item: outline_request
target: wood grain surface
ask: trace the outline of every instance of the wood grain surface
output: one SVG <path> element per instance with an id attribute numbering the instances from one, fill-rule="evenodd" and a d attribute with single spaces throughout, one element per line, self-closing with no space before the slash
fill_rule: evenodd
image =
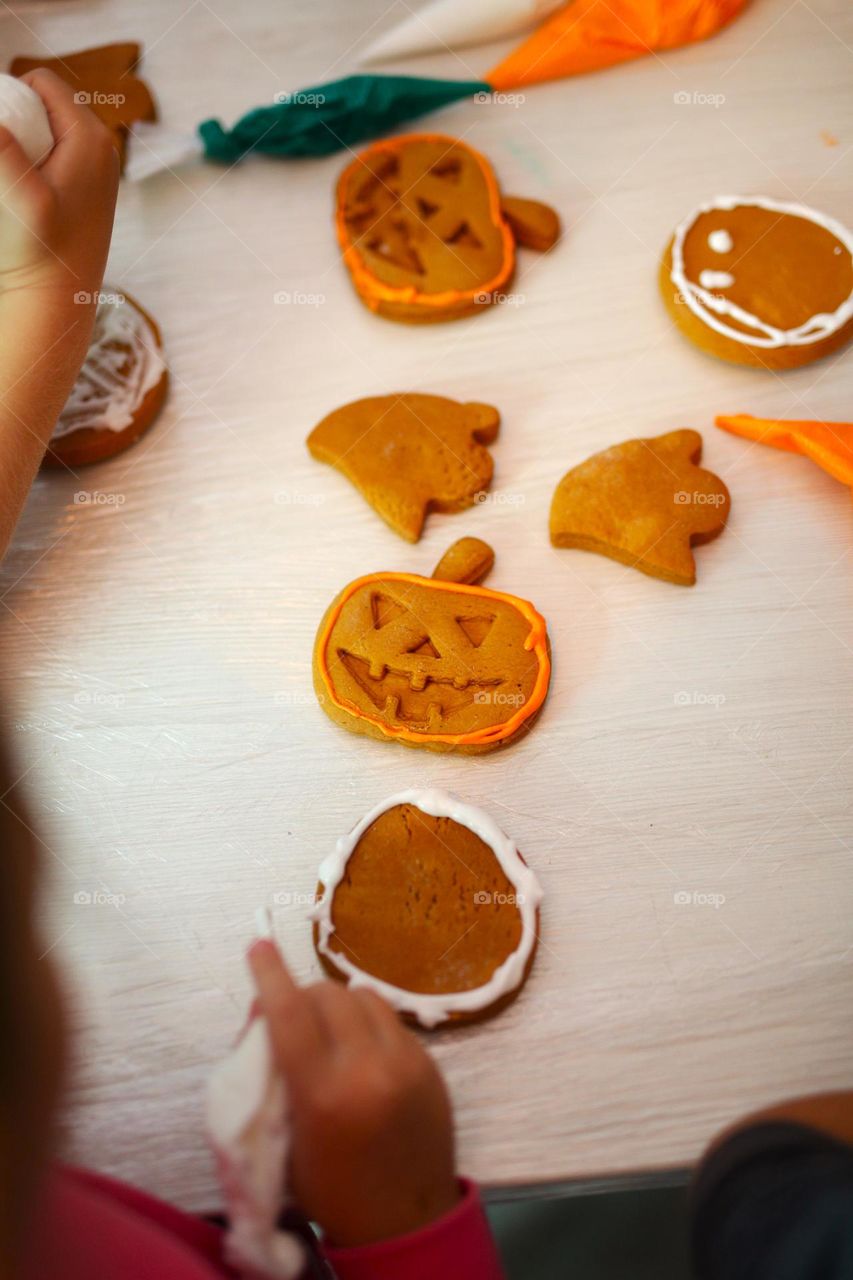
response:
<path id="1" fill-rule="evenodd" d="M 96 469 L 39 478 L 2 571 L 3 714 L 28 781 L 49 875 L 43 901 L 45 944 L 68 970 L 79 1029 L 66 1135 L 71 1156 L 200 1209 L 219 1202 L 202 1128 L 202 1084 L 239 1029 L 249 994 L 243 959 L 256 905 L 269 903 L 288 959 L 305 981 L 320 976 L 305 917 L 319 862 L 336 838 L 387 793 L 411 785 L 438 785 L 490 810 L 517 842 L 546 887 L 539 956 L 526 991 L 498 1020 L 429 1039 L 456 1100 L 462 1169 L 492 1185 L 639 1175 L 691 1162 L 720 1125 L 779 1096 L 850 1084 L 853 1062 L 851 726 L 853 589 L 851 494 L 803 459 L 748 444 L 713 428 L 715 413 L 851 418 L 853 351 L 784 376 L 727 366 L 701 354 L 675 332 L 657 295 L 656 264 L 673 227 L 696 202 L 725 191 L 798 199 L 853 223 L 853 9 L 843 0 L 755 0 L 737 23 L 710 42 L 607 72 L 526 90 L 522 101 L 465 102 L 429 118 L 429 126 L 464 138 L 490 156 L 506 191 L 551 202 L 563 215 L 566 235 L 547 257 L 525 252 L 508 302 L 459 324 L 410 329 L 372 317 L 356 299 L 333 242 L 331 192 L 344 159 L 246 162 L 230 171 L 197 161 L 121 190 L 108 282 L 128 289 L 162 324 L 174 385 L 162 420 L 134 450 Z M 379 568 L 429 572 L 449 543 L 466 533 L 489 539 L 498 554 L 491 585 L 529 597 L 549 619 L 555 659 L 552 693 L 537 727 L 519 747 L 482 758 L 437 757 L 347 735 L 324 716 L 311 693 L 311 643 L 325 605 L 350 578 Z M 166 127 L 181 132 L 355 69 L 358 49 L 406 11 L 383 0 L 54 2 L 0 8 L 0 46 L 6 54 L 67 50 L 135 36 Z M 704 461 L 727 480 L 733 501 L 729 530 L 698 553 L 698 586 L 679 589 L 592 554 L 550 548 L 546 523 L 552 490 L 567 469 L 612 442 L 689 426 L 704 434 Z M 503 416 L 492 498 L 465 515 L 431 517 L 417 547 L 399 541 L 337 472 L 310 459 L 304 437 L 325 413 L 352 398 L 411 389 L 497 404 Z M 501 48 L 423 59 L 399 69 L 460 77 L 483 73 Z"/>

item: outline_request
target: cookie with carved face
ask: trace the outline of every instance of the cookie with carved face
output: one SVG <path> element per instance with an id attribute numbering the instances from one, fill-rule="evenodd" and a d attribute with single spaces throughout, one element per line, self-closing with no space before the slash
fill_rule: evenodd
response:
<path id="1" fill-rule="evenodd" d="M 487 545 L 471 537 L 453 545 L 430 578 L 408 573 L 373 573 L 352 582 L 336 597 L 320 624 L 314 648 L 314 686 L 322 708 L 334 720 L 354 733 L 438 751 L 484 752 L 509 744 L 528 730 L 542 707 L 550 681 L 550 652 L 545 620 L 528 601 L 477 585 L 494 558 Z"/>
<path id="2" fill-rule="evenodd" d="M 44 460 L 45 466 L 72 468 L 105 460 L 133 445 L 156 420 L 164 403 L 168 388 L 168 373 L 163 354 L 160 331 L 154 320 L 134 299 L 105 285 L 99 300 L 90 347 L 69 398 L 58 417 Z"/>
<path id="3" fill-rule="evenodd" d="M 359 296 L 368 308 L 386 317 L 413 323 L 446 320 L 480 311 L 506 289 L 514 275 L 516 242 L 544 251 L 560 236 L 559 220 L 552 209 L 535 201 L 507 198 L 505 209 L 496 178 L 487 160 L 467 144 L 439 134 L 414 134 L 383 140 L 368 147 L 347 166 L 338 182 L 336 228 L 343 257 Z"/>
<path id="4" fill-rule="evenodd" d="M 805 206 L 758 197 L 719 197 L 691 213 L 677 229 L 665 252 L 660 273 L 660 287 L 666 307 L 678 327 L 703 350 L 734 363 L 773 369 L 787 369 L 810 363 L 844 346 L 853 336 L 853 235 L 837 221 Z"/>
<path id="5" fill-rule="evenodd" d="M 314 942 L 323 967 L 333 978 L 375 990 L 406 1019 L 427 1027 L 477 1020 L 495 1013 L 516 997 L 530 972 L 538 940 L 541 887 L 514 843 L 485 812 L 438 790 L 410 790 L 391 796 L 366 815 L 321 864 L 318 906 L 313 910 Z"/>

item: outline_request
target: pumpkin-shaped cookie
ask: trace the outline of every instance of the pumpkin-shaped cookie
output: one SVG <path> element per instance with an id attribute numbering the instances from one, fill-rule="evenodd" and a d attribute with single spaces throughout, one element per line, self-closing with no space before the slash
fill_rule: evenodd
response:
<path id="1" fill-rule="evenodd" d="M 409 1020 L 426 1027 L 480 1019 L 500 1010 L 517 995 L 532 966 L 537 944 L 541 887 L 516 847 L 485 812 L 438 790 L 402 791 L 376 806 L 336 847 L 320 868 L 320 899 L 314 911 L 314 943 L 324 968 L 334 978 L 376 991 Z"/>
<path id="2" fill-rule="evenodd" d="M 400 321 L 423 322 L 451 319 L 480 310 L 507 287 L 515 270 L 515 241 L 540 249 L 549 248 L 559 236 L 559 221 L 552 209 L 537 202 L 508 198 L 505 210 L 496 179 L 488 161 L 465 143 L 440 134 L 414 134 L 382 140 L 368 147 L 349 164 L 340 177 L 337 190 L 337 234 L 345 262 L 359 296 L 371 310 Z"/>
<path id="3" fill-rule="evenodd" d="M 544 702 L 550 679 L 550 653 L 545 620 L 528 601 L 476 585 L 494 560 L 490 547 L 471 537 L 453 545 L 431 577 L 393 572 L 368 574 L 347 585 L 327 610 L 317 634 L 314 653 L 314 684 L 321 706 L 332 719 L 354 732 L 438 751 L 483 752 L 508 744 L 528 730 Z"/>

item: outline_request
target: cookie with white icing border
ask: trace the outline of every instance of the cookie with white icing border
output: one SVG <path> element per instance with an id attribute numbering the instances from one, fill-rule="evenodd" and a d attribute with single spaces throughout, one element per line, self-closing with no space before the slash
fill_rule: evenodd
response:
<path id="1" fill-rule="evenodd" d="M 537 947 L 541 886 L 513 843 L 484 811 L 437 790 L 406 790 L 381 802 L 343 839 L 319 868 L 321 898 L 312 913 L 315 947 L 325 970 L 334 978 L 378 992 L 406 1019 L 427 1028 L 482 1019 L 499 1011 L 515 997 L 529 974 Z"/>
<path id="2" fill-rule="evenodd" d="M 92 338 L 84 364 L 55 427 L 45 457 L 45 465 L 75 467 L 102 461 L 130 447 L 153 424 L 165 401 L 168 379 L 159 328 L 150 315 L 129 295 L 105 287 L 98 304 Z"/>
<path id="3" fill-rule="evenodd" d="M 853 234 L 836 220 L 805 206 L 762 197 L 720 196 L 694 210 L 677 228 L 663 256 L 659 281 L 664 303 L 679 329 L 700 348 L 726 361 L 777 370 L 799 367 L 836 351 L 853 338 Z"/>

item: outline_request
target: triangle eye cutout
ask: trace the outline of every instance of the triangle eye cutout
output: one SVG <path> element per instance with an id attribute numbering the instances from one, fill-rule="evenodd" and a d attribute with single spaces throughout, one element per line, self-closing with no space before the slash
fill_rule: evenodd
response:
<path id="1" fill-rule="evenodd" d="M 427 219 L 439 210 L 439 205 L 435 204 L 421 196 L 416 196 L 416 204 L 419 212 L 424 219 Z"/>
<path id="2" fill-rule="evenodd" d="M 428 636 L 422 640 L 420 640 L 412 647 L 407 650 L 407 654 L 439 659 L 441 656 L 429 638 Z"/>
<path id="3" fill-rule="evenodd" d="M 374 628 L 379 630 L 407 612 L 406 608 L 393 599 L 376 591 L 371 597 L 371 609 Z"/>
<path id="4" fill-rule="evenodd" d="M 446 239 L 446 243 L 463 247 L 482 248 L 482 243 L 473 231 L 467 221 L 463 221 Z"/>
<path id="5" fill-rule="evenodd" d="M 486 617 L 457 617 L 457 623 L 473 647 L 478 648 L 483 644 L 495 621 L 494 615 Z"/>

